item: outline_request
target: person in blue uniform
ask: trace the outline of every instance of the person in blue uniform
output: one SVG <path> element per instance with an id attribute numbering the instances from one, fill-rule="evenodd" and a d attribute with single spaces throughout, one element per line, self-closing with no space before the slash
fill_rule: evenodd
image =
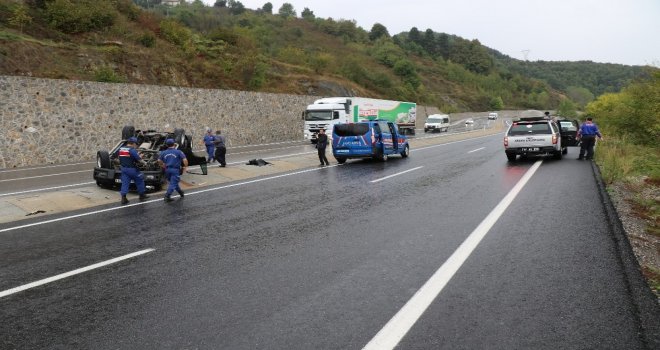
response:
<path id="1" fill-rule="evenodd" d="M 212 132 L 212 128 L 207 128 L 207 132 L 203 139 L 206 149 L 208 157 L 207 162 L 207 163 L 211 163 L 215 160 L 214 156 L 215 148 L 215 143 L 214 145 L 215 138 Z"/>
<path id="2" fill-rule="evenodd" d="M 595 141 L 597 136 L 601 140 L 603 139 L 602 135 L 599 130 L 596 124 L 593 123 L 593 119 L 590 117 L 588 117 L 585 123 L 582 124 L 578 132 L 578 137 L 581 141 L 581 146 L 579 154 L 578 160 L 586 159 L 589 160 L 593 158 Z"/>
<path id="3" fill-rule="evenodd" d="M 165 202 L 172 202 L 171 194 L 176 190 L 182 199 L 185 196 L 179 185 L 180 179 L 180 174 L 185 171 L 185 170 L 188 165 L 188 161 L 184 153 L 180 150 L 176 149 L 175 141 L 172 139 L 168 139 L 164 142 L 168 148 L 160 153 L 158 162 L 164 169 L 166 178 L 169 184 L 164 198 Z"/>
<path id="4" fill-rule="evenodd" d="M 132 179 L 136 185 L 139 196 L 139 200 L 142 201 L 149 198 L 145 193 L 145 186 L 142 172 L 136 167 L 143 162 L 136 149 L 137 138 L 131 137 L 127 139 L 126 144 L 117 151 L 117 156 L 119 160 L 121 168 L 121 188 L 120 192 L 122 205 L 129 203 L 129 201 L 126 196 L 129 190 L 129 186 Z"/>

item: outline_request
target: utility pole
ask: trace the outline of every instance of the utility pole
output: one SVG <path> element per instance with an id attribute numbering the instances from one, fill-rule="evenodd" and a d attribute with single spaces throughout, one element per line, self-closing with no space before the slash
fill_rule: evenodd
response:
<path id="1" fill-rule="evenodd" d="M 522 54 L 523 52 L 524 60 L 527 61 L 528 61 L 528 56 L 531 51 L 532 50 L 526 49 L 525 50 L 521 50 Z"/>

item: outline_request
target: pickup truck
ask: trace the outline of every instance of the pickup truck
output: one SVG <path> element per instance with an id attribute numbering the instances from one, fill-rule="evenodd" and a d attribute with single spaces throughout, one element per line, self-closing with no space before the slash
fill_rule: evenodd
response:
<path id="1" fill-rule="evenodd" d="M 397 124 L 386 120 L 374 120 L 356 123 L 336 124 L 333 129 L 332 138 L 333 157 L 341 164 L 345 163 L 348 158 L 373 158 L 382 161 L 387 161 L 389 155 L 399 154 L 404 158 L 409 157 L 410 149 L 406 136 L 400 133 Z"/>
<path id="2" fill-rule="evenodd" d="M 551 155 L 555 159 L 560 160 L 567 151 L 567 146 L 577 146 L 577 141 L 575 135 L 576 131 L 571 128 L 560 128 L 555 121 L 545 117 L 534 117 L 530 118 L 523 118 L 513 121 L 506 133 L 504 140 L 504 146 L 507 159 L 511 162 L 515 161 L 519 154 L 521 157 Z"/>

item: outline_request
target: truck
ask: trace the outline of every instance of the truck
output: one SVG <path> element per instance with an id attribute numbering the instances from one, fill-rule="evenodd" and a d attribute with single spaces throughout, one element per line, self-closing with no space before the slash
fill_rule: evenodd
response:
<path id="1" fill-rule="evenodd" d="M 356 97 L 330 97 L 316 100 L 313 104 L 307 106 L 302 116 L 304 121 L 304 138 L 316 144 L 317 132 L 322 128 L 329 132 L 335 124 L 353 123 L 372 120 L 388 121 L 396 124 L 402 134 L 415 134 L 416 103 Z"/>
<path id="2" fill-rule="evenodd" d="M 571 124 L 572 128 L 567 125 L 559 126 L 555 121 L 548 117 L 527 117 L 514 120 L 507 131 L 504 140 L 504 147 L 506 156 L 509 162 L 515 162 L 518 155 L 522 157 L 533 156 L 552 155 L 556 160 L 561 160 L 563 155 L 567 153 L 567 147 L 577 145 L 575 134 L 577 129 L 571 121 L 566 124 Z"/>

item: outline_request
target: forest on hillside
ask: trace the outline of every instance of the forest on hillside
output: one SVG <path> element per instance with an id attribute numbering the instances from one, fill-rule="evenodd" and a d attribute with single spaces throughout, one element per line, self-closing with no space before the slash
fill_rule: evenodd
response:
<path id="1" fill-rule="evenodd" d="M 260 9 L 246 9 L 239 0 L 219 0 L 211 7 L 197 0 L 168 7 L 160 0 L 0 0 L 0 74 L 25 75 L 39 77 L 200 87 L 317 95 L 354 95 L 412 101 L 438 107 L 445 112 L 491 110 L 511 108 L 560 109 L 569 115 L 604 92 L 618 91 L 631 81 L 647 75 L 650 68 L 582 62 L 528 62 L 512 59 L 480 44 L 479 40 L 468 40 L 450 34 L 412 28 L 408 32 L 393 34 L 383 25 L 377 23 L 367 31 L 351 20 L 316 17 L 311 8 L 297 9 L 287 2 L 277 10 L 267 1 Z"/>

